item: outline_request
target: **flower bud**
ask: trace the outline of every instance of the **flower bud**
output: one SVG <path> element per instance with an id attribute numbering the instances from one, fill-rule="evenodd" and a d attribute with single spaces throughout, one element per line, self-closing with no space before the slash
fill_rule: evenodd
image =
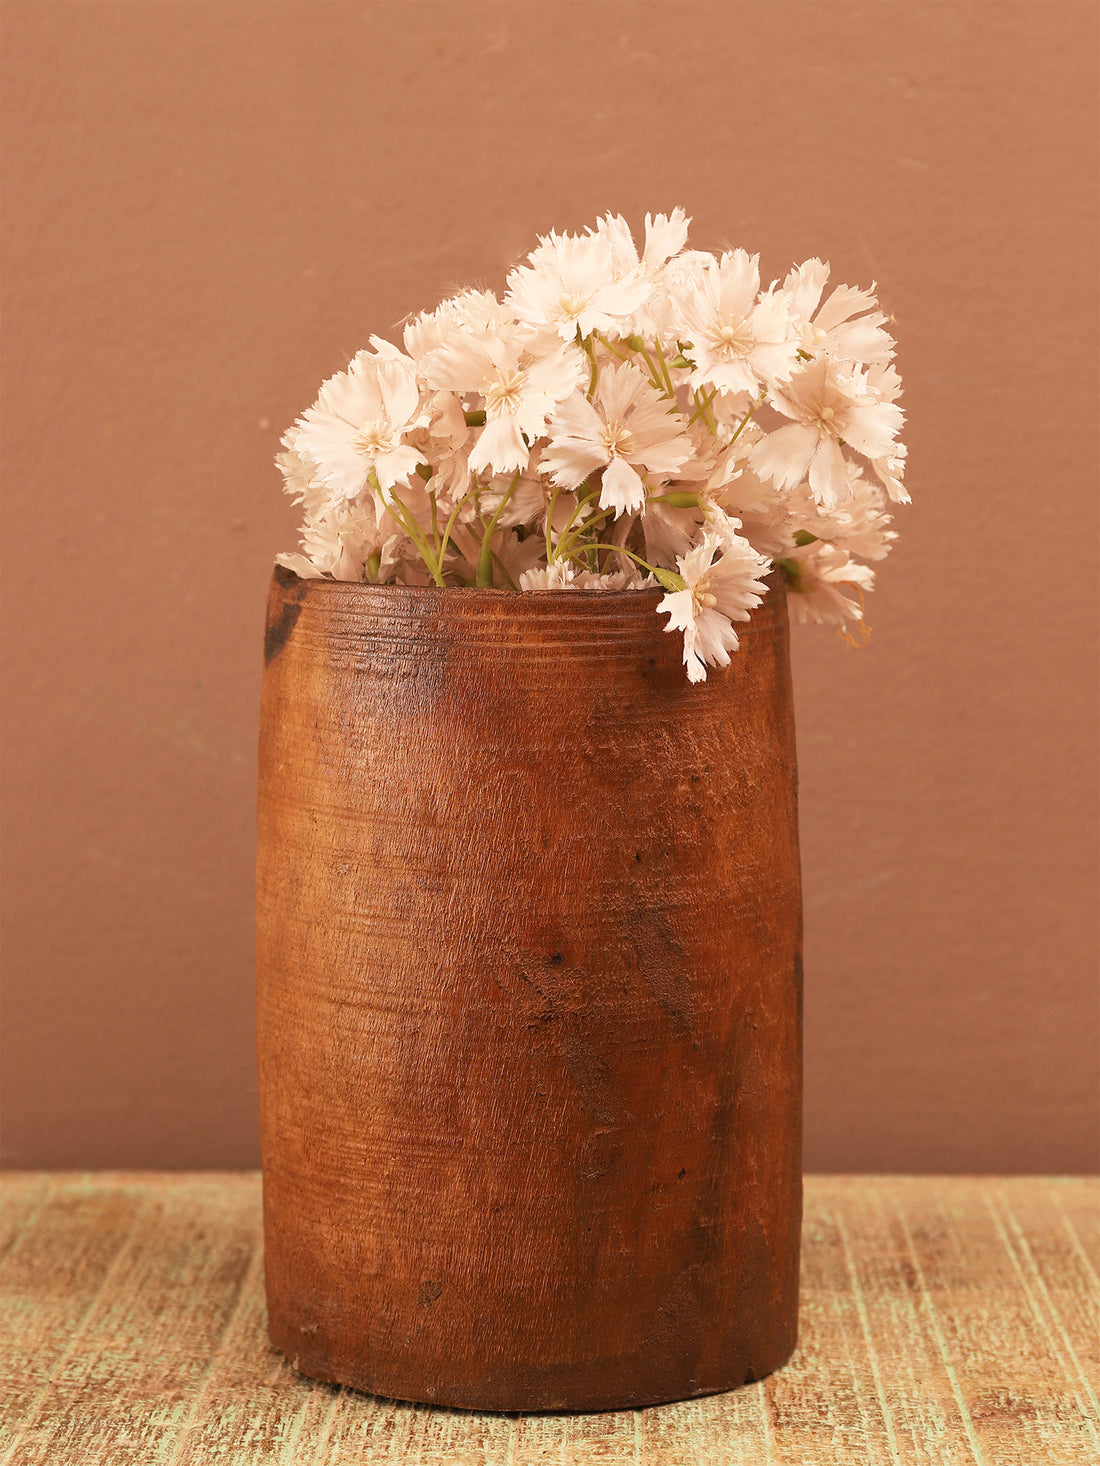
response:
<path id="1" fill-rule="evenodd" d="M 653 573 L 660 584 L 667 590 L 674 592 L 686 590 L 686 583 L 680 575 L 667 569 L 656 568 Z"/>

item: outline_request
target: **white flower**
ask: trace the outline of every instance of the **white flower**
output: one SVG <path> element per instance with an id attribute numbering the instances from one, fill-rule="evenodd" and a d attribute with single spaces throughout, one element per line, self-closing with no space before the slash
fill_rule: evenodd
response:
<path id="1" fill-rule="evenodd" d="M 672 302 L 680 336 L 691 343 L 690 354 L 696 364 L 690 380 L 693 387 L 712 386 L 726 392 L 758 395 L 762 386 L 785 378 L 797 360 L 798 341 L 791 329 L 788 295 L 773 290 L 759 296 L 758 258 L 739 249 L 723 254 L 718 261 L 710 257 L 678 281 Z"/>
<path id="2" fill-rule="evenodd" d="M 871 460 L 873 470 L 886 489 L 891 499 L 902 504 L 910 503 L 911 499 L 902 481 L 905 465 L 907 450 L 904 444 L 894 443 L 892 455 Z"/>
<path id="3" fill-rule="evenodd" d="M 329 501 L 331 492 L 317 477 L 317 466 L 308 458 L 299 453 L 296 447 L 297 432 L 292 428 L 281 440 L 285 451 L 276 456 L 276 462 L 284 478 L 284 489 L 294 501 L 303 505 L 307 517 L 318 514 Z"/>
<path id="4" fill-rule="evenodd" d="M 638 589 L 649 579 L 638 574 L 635 566 L 630 569 L 622 569 L 598 573 L 590 571 L 582 571 L 577 574 L 574 581 L 575 586 L 581 589 L 604 590 Z"/>
<path id="5" fill-rule="evenodd" d="M 690 682 L 706 680 L 706 665 L 728 666 L 730 651 L 736 650 L 739 642 L 730 621 L 748 621 L 750 609 L 760 604 L 767 589 L 760 578 L 768 572 L 769 562 L 754 551 L 748 542 L 735 534 L 722 541 L 716 533 L 706 532 L 700 544 L 677 561 L 686 588 L 666 594 L 656 609 L 669 615 L 668 631 L 681 630 L 684 636 L 683 658 Z M 720 551 L 720 559 L 713 558 Z"/>
<path id="6" fill-rule="evenodd" d="M 415 447 L 431 468 L 430 485 L 440 507 L 448 511 L 467 494 L 471 486 L 468 456 L 473 432 L 466 422 L 461 403 L 453 393 L 440 390 L 428 402 L 428 426 L 409 435 L 411 446 Z"/>
<path id="7" fill-rule="evenodd" d="M 749 458 L 752 469 L 783 492 L 796 487 L 807 475 L 815 500 L 825 508 L 834 507 L 847 490 L 849 470 L 840 447 L 841 440 L 871 460 L 888 455 L 902 419 L 901 410 L 891 403 L 874 399 L 857 376 L 844 373 L 824 356 L 797 373 L 771 399 L 776 409 L 796 423 L 770 433 L 757 444 Z"/>
<path id="8" fill-rule="evenodd" d="M 513 338 L 516 333 L 516 320 L 510 309 L 500 303 L 492 292 L 468 290 L 442 302 L 434 312 L 425 312 L 409 321 L 404 330 L 404 344 L 410 357 L 418 362 L 431 351 L 447 344 L 460 334 L 481 339 L 490 337 Z"/>
<path id="9" fill-rule="evenodd" d="M 652 291 L 652 284 L 637 273 L 620 278 L 614 245 L 606 233 L 581 236 L 551 234 L 541 239 L 538 248 L 529 255 L 529 264 L 510 272 L 506 300 L 520 321 L 534 328 L 552 328 L 563 340 L 573 340 L 579 332 L 583 338 L 595 330 L 614 335 L 630 334 L 632 313 L 642 306 Z"/>
<path id="10" fill-rule="evenodd" d="M 550 442 L 542 461 L 556 486 L 574 490 L 594 471 L 603 469 L 599 508 L 614 509 L 616 518 L 624 512 L 635 513 L 645 506 L 646 488 L 639 469 L 663 480 L 676 472 L 690 458 L 693 446 L 681 420 L 635 366 L 628 363 L 601 371 L 592 402 L 579 390 L 558 407 L 549 423 Z"/>
<path id="11" fill-rule="evenodd" d="M 308 517 L 300 533 L 304 554 L 277 556 L 277 562 L 291 569 L 304 578 L 329 577 L 344 581 L 358 581 L 378 577 L 377 571 L 381 564 L 383 546 L 389 538 L 392 559 L 397 547 L 392 525 L 388 536 L 380 530 L 371 499 L 367 497 L 363 503 L 343 503 L 319 515 Z M 377 555 L 376 573 L 372 576 L 366 572 L 371 555 Z"/>
<path id="12" fill-rule="evenodd" d="M 789 587 L 788 606 L 791 619 L 795 624 L 809 623 L 838 625 L 843 631 L 850 623 L 863 621 L 862 593 L 872 589 L 875 571 L 850 559 L 843 549 L 823 541 L 794 550 L 782 563 L 787 574 Z M 856 600 L 845 594 L 845 590 L 854 592 Z"/>
<path id="13" fill-rule="evenodd" d="M 569 589 L 573 588 L 576 575 L 575 567 L 570 562 L 560 561 L 542 566 L 528 570 L 520 577 L 520 588 L 524 591 L 543 591 Z"/>
<path id="14" fill-rule="evenodd" d="M 389 489 L 406 479 L 423 460 L 418 452 L 402 440 L 405 434 L 422 423 L 419 391 L 412 362 L 392 349 L 394 356 L 373 355 L 361 350 L 346 369 L 324 382 L 317 403 L 305 412 L 293 432 L 294 449 L 317 465 L 317 478 L 332 491 L 333 502 L 352 500 L 362 492 L 372 471 L 383 489 Z"/>
<path id="15" fill-rule="evenodd" d="M 420 365 L 428 384 L 458 393 L 476 393 L 484 399 L 487 422 L 469 457 L 470 471 L 508 473 L 526 469 L 530 455 L 530 443 L 542 435 L 549 413 L 584 379 L 585 359 L 575 345 L 559 342 L 544 356 L 529 356 L 519 339 L 509 340 L 493 336 L 478 338 L 456 334 L 445 344 L 427 355 Z"/>
<path id="16" fill-rule="evenodd" d="M 645 244 L 636 242 L 623 216 L 608 213 L 582 235 L 550 233 L 508 278 L 506 296 L 466 289 L 406 322 L 403 349 L 380 338 L 322 386 L 317 402 L 286 433 L 277 459 L 287 493 L 303 506 L 301 550 L 278 560 L 301 576 L 376 583 L 609 592 L 661 584 L 668 629 L 682 632 L 688 678 L 703 681 L 709 666 L 726 666 L 739 640 L 733 627 L 759 605 L 773 564 L 789 580 L 791 619 L 859 627 L 872 568 L 892 547 L 889 501 L 908 502 L 894 346 L 873 291 L 841 286 L 826 294 L 830 267 L 814 257 L 762 292 L 757 257 L 737 248 L 719 256 L 687 249 L 688 217 L 678 209 L 645 218 Z"/>
<path id="17" fill-rule="evenodd" d="M 610 242 L 615 270 L 619 277 L 633 277 L 639 272 L 650 281 L 658 280 L 667 261 L 682 250 L 686 242 L 690 220 L 682 208 L 675 208 L 671 215 L 645 215 L 645 246 L 640 257 L 627 221 L 621 216 L 607 215 L 596 224 L 595 235 Z"/>
<path id="18" fill-rule="evenodd" d="M 819 310 L 818 304 L 831 267 L 816 257 L 791 270 L 782 286 L 791 296 L 793 313 L 801 331 L 802 345 L 812 356 L 820 352 L 838 359 L 857 363 L 884 365 L 894 356 L 894 341 L 882 328 L 887 318 L 878 310 L 874 283 L 868 292 L 843 285 L 835 288 Z"/>
<path id="19" fill-rule="evenodd" d="M 786 502 L 786 517 L 790 534 L 799 531 L 843 549 L 847 555 L 856 554 L 865 559 L 880 560 L 886 556 L 897 534 L 888 528 L 892 517 L 886 512 L 884 492 L 877 484 L 854 472 L 851 477 L 848 492 L 841 503 L 830 511 L 821 510 L 806 489 L 796 490 Z M 791 551 L 782 548 L 776 554 L 787 555 Z"/>
<path id="20" fill-rule="evenodd" d="M 597 223 L 595 232 L 609 241 L 618 278 L 640 278 L 650 283 L 652 289 L 647 299 L 634 309 L 629 320 L 621 321 L 618 335 L 637 333 L 647 336 L 659 335 L 668 328 L 669 297 L 666 280 L 670 262 L 685 246 L 690 221 L 682 208 L 675 208 L 671 214 L 645 215 L 645 245 L 640 256 L 628 225 L 623 217 L 608 215 Z"/>

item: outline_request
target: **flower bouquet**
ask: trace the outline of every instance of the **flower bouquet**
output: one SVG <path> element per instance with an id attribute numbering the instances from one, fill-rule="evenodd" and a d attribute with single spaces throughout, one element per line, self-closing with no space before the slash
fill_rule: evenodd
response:
<path id="1" fill-rule="evenodd" d="M 874 562 L 890 548 L 888 502 L 905 500 L 892 341 L 871 293 L 842 286 L 825 294 L 829 268 L 814 258 L 762 291 L 755 257 L 686 251 L 687 219 L 681 210 L 648 219 L 641 251 L 621 218 L 607 217 L 582 236 L 549 235 L 510 277 L 505 297 L 467 291 L 407 323 L 401 349 L 375 337 L 288 432 L 280 461 L 289 491 L 305 505 L 301 553 L 280 555 L 269 594 L 259 763 L 258 1036 L 268 1318 L 273 1342 L 305 1373 L 392 1397 L 487 1410 L 619 1409 L 725 1390 L 781 1366 L 796 1343 L 801 1196 L 801 910 L 788 615 L 859 633 Z"/>
<path id="2" fill-rule="evenodd" d="M 835 623 L 846 636 L 863 629 L 863 596 L 892 540 L 888 502 L 907 502 L 894 344 L 873 292 L 842 285 L 825 294 L 830 267 L 815 257 L 762 290 L 757 258 L 738 248 L 718 255 L 687 249 L 688 219 L 682 209 L 648 218 L 640 251 L 624 219 L 608 215 L 583 235 L 549 234 L 509 277 L 503 302 L 490 292 L 464 291 L 405 324 L 402 350 L 379 337 L 322 387 L 318 398 L 285 436 L 279 461 L 288 491 L 303 504 L 302 552 L 278 558 L 301 577 L 445 587 L 505 587 L 518 591 L 665 589 L 658 608 L 681 636 L 688 679 L 704 680 L 707 666 L 726 665 L 774 567 L 784 574 L 792 620 Z"/>

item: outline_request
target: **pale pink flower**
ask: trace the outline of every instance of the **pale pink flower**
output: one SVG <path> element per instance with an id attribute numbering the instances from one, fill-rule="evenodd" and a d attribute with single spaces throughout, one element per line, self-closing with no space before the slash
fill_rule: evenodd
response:
<path id="1" fill-rule="evenodd" d="M 284 489 L 296 503 L 302 504 L 307 517 L 319 514 L 331 498 L 330 490 L 319 480 L 317 466 L 313 461 L 299 453 L 296 446 L 297 430 L 292 428 L 282 438 L 283 452 L 277 455 L 276 462 L 284 477 Z"/>
<path id="2" fill-rule="evenodd" d="M 774 290 L 760 294 L 758 259 L 739 248 L 716 259 L 709 256 L 679 282 L 674 297 L 674 316 L 680 338 L 691 343 L 689 355 L 696 365 L 691 376 L 692 387 L 711 386 L 730 393 L 747 393 L 756 398 L 762 387 L 784 378 L 796 363 L 798 342 L 791 328 L 788 295 Z"/>
<path id="3" fill-rule="evenodd" d="M 629 568 L 603 572 L 581 571 L 576 575 L 574 583 L 577 588 L 582 589 L 603 591 L 642 588 L 646 583 L 651 581 L 651 577 L 641 575 L 633 565 Z"/>
<path id="4" fill-rule="evenodd" d="M 847 494 L 836 507 L 827 511 L 818 506 L 805 486 L 793 491 L 785 505 L 789 536 L 800 530 L 840 548 L 847 554 L 878 561 L 886 556 L 896 535 L 889 527 L 892 518 L 886 511 L 886 496 L 880 487 L 857 472 L 852 473 Z M 788 555 L 790 550 L 776 550 L 777 555 Z"/>
<path id="5" fill-rule="evenodd" d="M 574 565 L 567 561 L 559 561 L 532 568 L 523 573 L 519 583 L 522 591 L 550 591 L 574 588 L 577 571 Z"/>
<path id="6" fill-rule="evenodd" d="M 491 336 L 477 338 L 459 333 L 424 358 L 420 367 L 429 385 L 462 394 L 476 393 L 484 400 L 487 422 L 469 456 L 470 471 L 506 473 L 527 469 L 531 443 L 542 435 L 550 412 L 585 378 L 585 359 L 576 346 L 562 341 L 546 354 L 530 356 L 520 341 Z"/>
<path id="7" fill-rule="evenodd" d="M 372 472 L 384 490 L 404 481 L 424 459 L 404 439 L 405 434 L 423 423 L 414 364 L 391 348 L 393 356 L 359 352 L 346 370 L 324 382 L 317 403 L 307 410 L 294 429 L 294 449 L 316 464 L 316 476 L 332 493 L 333 502 L 352 500 L 362 492 Z"/>
<path id="8" fill-rule="evenodd" d="M 521 590 L 523 575 L 544 561 L 545 545 L 539 535 L 528 535 L 521 540 L 513 526 L 499 529 L 492 542 L 497 564 L 505 573 L 510 586 Z M 497 584 L 501 583 L 498 575 Z"/>
<path id="9" fill-rule="evenodd" d="M 516 333 L 516 321 L 513 312 L 506 306 L 501 304 L 492 292 L 468 290 L 444 301 L 432 312 L 424 312 L 409 321 L 404 328 L 404 343 L 409 356 L 418 362 L 429 353 L 449 343 L 458 335 L 472 336 L 479 339 L 492 337 L 512 339 Z"/>
<path id="10" fill-rule="evenodd" d="M 497 475 L 479 490 L 479 503 L 482 515 L 491 520 L 499 514 L 496 522 L 503 527 L 527 526 L 532 524 L 545 512 L 547 505 L 547 488 L 545 480 L 541 476 L 521 475 L 517 481 L 514 474 Z M 541 541 L 544 554 L 545 542 L 544 536 Z"/>
<path id="11" fill-rule="evenodd" d="M 884 365 L 893 358 L 895 342 L 883 328 L 887 318 L 878 309 L 874 283 L 868 291 L 842 285 L 835 288 L 823 305 L 818 305 L 831 268 L 816 257 L 792 269 L 782 286 L 791 296 L 793 314 L 800 330 L 802 347 L 812 355 L 823 353 L 837 359 L 869 365 Z"/>
<path id="12" fill-rule="evenodd" d="M 626 220 L 619 216 L 608 215 L 597 223 L 595 232 L 610 242 L 618 278 L 640 278 L 650 283 L 652 290 L 648 298 L 634 309 L 629 320 L 620 323 L 619 336 L 637 332 L 649 337 L 664 332 L 669 324 L 669 300 L 666 279 L 670 262 L 682 251 L 687 239 L 689 220 L 682 208 L 675 208 L 671 214 L 646 215 L 644 247 L 640 255 Z"/>
<path id="13" fill-rule="evenodd" d="M 534 328 L 549 328 L 569 342 L 577 336 L 586 337 L 595 330 L 618 336 L 632 331 L 632 315 L 647 299 L 654 286 L 637 272 L 620 277 L 615 250 L 608 236 L 590 233 L 583 236 L 549 234 L 529 256 L 529 264 L 510 272 L 506 300 L 519 320 Z"/>
<path id="14" fill-rule="evenodd" d="M 908 503 L 894 344 L 873 292 L 842 286 L 828 293 L 829 266 L 811 258 L 762 293 L 757 258 L 737 249 L 716 257 L 688 249 L 686 214 L 646 215 L 644 243 L 635 240 L 623 216 L 607 214 L 581 236 L 549 234 L 510 277 L 504 300 L 487 291 L 465 290 L 406 323 L 403 349 L 379 338 L 322 387 L 318 400 L 285 435 L 278 461 L 287 491 L 304 509 L 300 551 L 278 561 L 303 576 L 378 583 L 469 585 L 487 583 L 530 590 L 610 591 L 662 584 L 661 610 L 684 639 L 683 659 L 692 683 L 728 662 L 739 641 L 735 629 L 761 601 L 772 564 L 788 577 L 792 620 L 858 626 L 873 569 L 893 543 L 888 499 Z"/>
<path id="15" fill-rule="evenodd" d="M 597 223 L 594 233 L 611 244 L 614 267 L 619 277 L 633 276 L 640 271 L 643 277 L 651 281 L 659 279 L 668 260 L 681 251 L 686 243 L 690 220 L 682 208 L 675 208 L 671 215 L 645 215 L 645 245 L 640 256 L 627 221 L 620 215 L 607 215 Z"/>
<path id="16" fill-rule="evenodd" d="M 847 490 L 849 470 L 841 450 L 841 441 L 872 460 L 889 454 L 903 417 L 899 407 L 871 396 L 857 376 L 843 373 L 824 355 L 793 376 L 770 400 L 777 410 L 796 422 L 768 434 L 755 446 L 749 462 L 759 476 L 775 484 L 781 493 L 793 488 L 807 477 L 815 500 L 824 507 L 833 508 Z"/>
<path id="17" fill-rule="evenodd" d="M 872 468 L 893 501 L 905 504 L 911 503 L 911 499 L 902 481 L 905 465 L 907 450 L 904 444 L 894 443 L 893 453 L 887 456 L 871 460 Z"/>
<path id="18" fill-rule="evenodd" d="M 324 513 L 308 517 L 301 531 L 303 553 L 277 556 L 277 561 L 303 578 L 327 577 L 345 581 L 359 581 L 370 577 L 366 573 L 367 562 L 377 551 L 380 563 L 382 546 L 386 537 L 379 528 L 372 502 L 368 496 L 363 503 L 341 503 Z"/>
<path id="19" fill-rule="evenodd" d="M 636 367 L 628 363 L 602 370 L 591 402 L 578 390 L 555 410 L 548 429 L 550 441 L 541 461 L 556 486 L 574 490 L 591 474 L 602 469 L 600 509 L 614 509 L 616 517 L 625 512 L 633 513 L 644 508 L 647 493 L 642 471 L 661 481 L 676 473 L 692 454 L 692 443 L 682 420 Z"/>
<path id="20" fill-rule="evenodd" d="M 707 531 L 701 543 L 677 561 L 686 588 L 665 594 L 656 609 L 669 615 L 668 631 L 681 630 L 684 636 L 683 660 L 691 683 L 706 680 L 706 666 L 728 666 L 730 652 L 737 649 L 739 643 L 730 621 L 748 621 L 750 609 L 760 604 L 767 589 L 761 578 L 768 573 L 769 562 L 736 533 L 721 541 L 717 534 Z"/>
<path id="21" fill-rule="evenodd" d="M 844 630 L 849 624 L 863 621 L 862 594 L 874 586 L 874 570 L 853 560 L 841 547 L 825 542 L 816 542 L 805 547 L 796 548 L 782 562 L 788 576 L 788 607 L 792 623 L 833 624 Z"/>
<path id="22" fill-rule="evenodd" d="M 438 505 L 448 511 L 470 491 L 471 481 L 468 459 L 473 433 L 467 422 L 459 399 L 451 392 L 439 391 L 428 401 L 427 426 L 409 435 L 409 440 L 431 468 L 429 486 L 436 496 Z"/>

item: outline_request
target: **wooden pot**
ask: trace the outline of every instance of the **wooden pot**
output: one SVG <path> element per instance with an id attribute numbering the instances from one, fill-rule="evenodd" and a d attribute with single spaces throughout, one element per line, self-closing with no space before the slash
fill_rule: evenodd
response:
<path id="1" fill-rule="evenodd" d="M 272 1341 L 305 1374 L 398 1399 L 504 1411 L 620 1409 L 722 1391 L 785 1363 L 795 1345 L 801 1200 L 801 930 L 794 738 L 785 599 L 779 582 L 746 627 L 730 667 L 691 687 L 681 662 L 682 641 L 654 611 L 661 592 L 523 594 L 306 581 L 277 569 L 270 587 L 260 749 L 258 890 L 259 1060 L 267 1295 Z"/>

